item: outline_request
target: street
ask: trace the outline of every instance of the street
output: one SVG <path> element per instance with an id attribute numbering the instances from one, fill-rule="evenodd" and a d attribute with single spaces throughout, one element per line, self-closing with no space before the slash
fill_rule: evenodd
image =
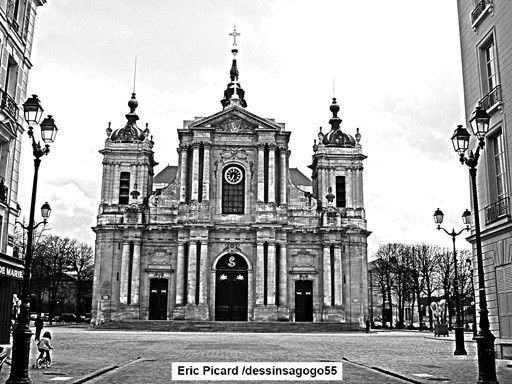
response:
<path id="1" fill-rule="evenodd" d="M 412 331 L 373 331 L 368 334 L 361 332 L 333 334 L 233 333 L 174 333 L 154 332 L 98 331 L 82 325 L 46 327 L 52 333 L 53 353 L 53 365 L 47 370 L 30 369 L 30 375 L 34 383 L 53 383 L 57 381 L 65 383 L 171 383 L 171 362 L 302 362 L 305 369 L 311 362 L 343 362 L 343 383 L 429 383 L 435 382 L 458 383 L 475 383 L 477 378 L 476 344 L 471 340 L 472 334 L 466 333 L 466 344 L 467 356 L 453 356 L 454 343 L 452 334 L 449 338 L 435 338 L 433 333 Z M 512 383 L 512 362 L 505 360 L 497 360 L 497 372 L 499 383 Z M 10 373 L 7 364 L 0 374 L 0 382 L 4 383 Z M 31 364 L 36 360 L 37 352 L 33 342 L 31 354 Z M 326 383 L 330 381 L 314 381 Z"/>

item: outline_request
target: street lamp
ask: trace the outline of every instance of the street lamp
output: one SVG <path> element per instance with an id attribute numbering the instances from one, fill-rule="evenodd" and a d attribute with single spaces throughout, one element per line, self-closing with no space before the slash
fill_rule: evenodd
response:
<path id="1" fill-rule="evenodd" d="M 464 330 L 462 324 L 460 310 L 459 287 L 458 271 L 455 241 L 457 236 L 461 234 L 465 230 L 469 231 L 469 226 L 471 213 L 466 209 L 462 215 L 463 223 L 467 226 L 456 233 L 453 228 L 451 233 L 441 227 L 444 216 L 443 212 L 438 208 L 434 214 L 434 220 L 437 225 L 438 223 L 437 229 L 442 230 L 447 234 L 452 237 L 453 245 L 453 252 L 454 268 L 455 272 L 454 277 L 454 287 L 456 303 L 456 326 L 454 327 L 455 331 L 455 348 L 454 355 L 467 355 L 464 344 Z"/>
<path id="2" fill-rule="evenodd" d="M 35 141 L 32 125 L 38 125 L 41 119 L 43 110 L 36 95 L 34 95 L 24 103 L 24 118 L 29 125 L 28 134 L 32 140 L 32 144 L 34 159 L 34 174 L 28 227 L 27 242 L 27 246 L 25 256 L 22 295 L 22 303 L 16 329 L 13 332 L 13 338 L 12 361 L 10 375 L 6 383 L 12 384 L 17 383 L 31 383 L 29 375 L 29 364 L 30 344 L 32 333 L 29 328 L 30 298 L 30 281 L 32 254 L 33 232 L 35 228 L 34 221 L 35 208 L 37 189 L 38 171 L 42 156 L 48 154 L 49 150 L 49 144 L 54 141 L 57 130 L 55 122 L 51 116 L 46 117 L 40 125 L 41 131 L 41 136 L 45 144 L 43 149 L 40 143 Z M 49 216 L 51 209 L 47 202 L 41 208 L 41 212 L 45 221 Z"/>
<path id="3" fill-rule="evenodd" d="M 474 134 L 479 140 L 478 146 L 475 153 L 470 150 L 469 157 L 465 157 L 465 153 L 468 148 L 470 135 L 466 129 L 459 125 L 451 138 L 456 152 L 460 155 L 460 163 L 468 165 L 470 174 L 473 200 L 473 207 L 475 227 L 475 233 L 479 287 L 479 333 L 473 338 L 477 342 L 479 378 L 477 383 L 497 383 L 494 350 L 494 342 L 495 338 L 490 330 L 486 297 L 480 227 L 477 190 L 476 179 L 476 174 L 480 151 L 485 145 L 484 139 L 489 127 L 490 117 L 481 107 L 477 107 L 472 118 L 470 120 L 470 124 Z"/>

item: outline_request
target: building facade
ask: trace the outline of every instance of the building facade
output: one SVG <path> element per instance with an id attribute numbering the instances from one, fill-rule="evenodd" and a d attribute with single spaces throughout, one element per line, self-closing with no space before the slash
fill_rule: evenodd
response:
<path id="1" fill-rule="evenodd" d="M 103 154 L 103 176 L 100 205 L 96 228 L 95 270 L 93 288 L 92 323 L 126 319 L 343 322 L 363 325 L 368 310 L 367 285 L 367 232 L 363 198 L 363 159 L 359 132 L 353 137 L 340 129 L 339 107 L 334 98 L 331 107 L 330 132 L 318 134 L 319 142 L 314 144 L 312 160 L 312 185 L 299 188 L 292 180 L 310 183 L 306 177 L 289 168 L 289 142 L 291 134 L 282 123 L 260 117 L 248 111 L 245 93 L 240 84 L 236 55 L 238 51 L 234 43 L 230 79 L 221 101 L 222 110 L 208 117 L 185 121 L 178 131 L 179 164 L 175 167 L 169 166 L 154 178 L 153 142 L 147 127 L 143 130 L 137 126 L 135 93 L 128 104 L 130 109 L 125 126 L 115 130 L 108 128 Z"/>
<path id="2" fill-rule="evenodd" d="M 14 248 L 14 240 L 16 219 L 19 214 L 18 196 L 19 164 L 20 156 L 23 118 L 20 114 L 21 105 L 26 98 L 28 75 L 32 65 L 30 59 L 31 54 L 36 13 L 36 8 L 45 4 L 47 0 L 0 0 L 0 344 L 9 342 L 13 297 L 15 293 L 15 281 L 23 279 L 23 262 L 22 255 Z"/>
<path id="3" fill-rule="evenodd" d="M 508 120 L 509 116 L 512 112 L 512 22 L 512 2 L 505 0 L 458 0 L 458 7 L 466 116 L 468 122 L 476 106 L 482 106 L 491 117 L 489 131 L 485 139 L 485 146 L 480 158 L 477 174 L 477 189 L 481 230 L 486 290 L 489 314 L 490 328 L 496 339 L 496 355 L 500 358 L 512 358 L 512 219 L 510 213 L 510 206 L 512 145 L 512 129 Z M 473 256 L 475 286 L 477 288 L 478 280 L 474 232 L 472 232 Z M 477 147 L 474 142 L 471 148 Z"/>

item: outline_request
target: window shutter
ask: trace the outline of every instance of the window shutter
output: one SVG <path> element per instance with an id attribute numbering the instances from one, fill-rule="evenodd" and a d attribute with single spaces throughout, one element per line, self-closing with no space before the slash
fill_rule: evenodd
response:
<path id="1" fill-rule="evenodd" d="M 0 73 L 0 88 L 1 90 L 5 90 L 6 82 L 7 70 L 9 53 L 6 47 L 2 46 L 1 52 Z"/>

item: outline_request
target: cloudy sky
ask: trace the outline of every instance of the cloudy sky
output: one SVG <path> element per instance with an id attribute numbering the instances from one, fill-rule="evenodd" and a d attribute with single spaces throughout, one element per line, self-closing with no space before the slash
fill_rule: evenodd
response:
<path id="1" fill-rule="evenodd" d="M 457 124 L 464 124 L 459 38 L 455 1 L 370 0 L 363 2 L 348 0 L 319 1 L 263 0 L 164 0 L 92 0 L 84 1 L 50 0 L 38 12 L 28 92 L 39 96 L 46 113 L 54 116 L 59 130 L 56 142 L 41 163 L 37 207 L 48 200 L 53 209 L 50 220 L 52 233 L 75 237 L 92 245 L 101 184 L 102 158 L 98 151 L 103 148 L 108 122 L 114 130 L 124 125 L 128 102 L 133 88 L 134 62 L 137 54 L 136 92 L 140 127 L 148 123 L 154 139 L 158 173 L 166 164 L 177 165 L 177 130 L 183 121 L 221 111 L 220 101 L 229 78 L 232 39 L 228 36 L 236 22 L 238 37 L 240 81 L 246 92 L 248 110 L 260 116 L 286 123 L 286 129 L 292 132 L 290 164 L 309 176 L 313 143 L 320 127 L 329 128 L 331 98 L 335 95 L 341 108 L 342 130 L 353 135 L 360 128 L 365 159 L 364 182 L 365 206 L 369 231 L 369 257 L 384 242 L 426 242 L 451 247 L 451 238 L 436 230 L 432 217 L 436 208 L 444 209 L 446 228 L 462 228 L 461 214 L 470 205 L 467 167 L 460 164 L 449 139 Z M 23 215 L 28 216 L 33 168 L 29 139 L 25 134 L 21 166 L 20 199 Z M 467 247 L 465 240 L 460 239 L 458 245 Z"/>

